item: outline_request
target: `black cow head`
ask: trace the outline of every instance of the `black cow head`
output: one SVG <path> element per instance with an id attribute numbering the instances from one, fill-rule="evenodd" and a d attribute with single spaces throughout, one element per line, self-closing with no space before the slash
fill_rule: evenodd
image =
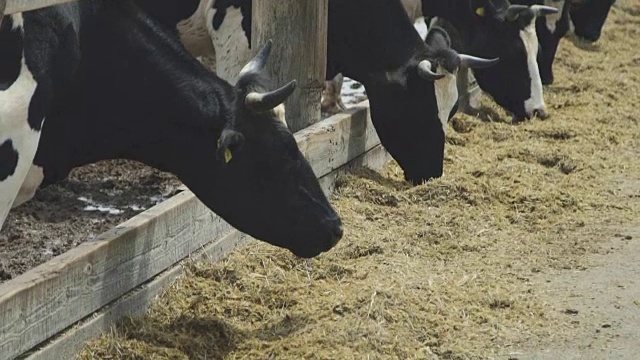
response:
<path id="1" fill-rule="evenodd" d="M 382 144 L 403 170 L 405 179 L 415 184 L 442 176 L 445 138 L 443 125 L 453 113 L 457 96 L 455 81 L 451 81 L 460 66 L 480 66 L 487 63 L 479 59 L 461 56 L 450 50 L 450 40 L 443 30 L 434 30 L 424 42 L 412 24 L 399 0 L 360 0 L 340 1 L 329 1 L 328 66 L 327 78 L 332 78 L 337 72 L 363 83 L 370 103 L 372 121 Z M 367 9 L 367 15 L 362 17 L 362 9 Z"/>
<path id="2" fill-rule="evenodd" d="M 271 49 L 270 40 L 242 70 L 234 88 L 235 96 L 232 114 L 216 140 L 211 140 L 208 147 L 191 152 L 203 154 L 197 161 L 201 170 L 182 171 L 183 181 L 205 204 L 236 228 L 252 236 L 277 246 L 287 248 L 300 257 L 312 257 L 331 249 L 343 235 L 341 221 L 328 202 L 310 166 L 298 147 L 293 135 L 277 117 L 273 109 L 283 103 L 294 90 L 296 85 L 295 80 L 276 90 L 266 91 L 262 71 Z M 202 142 L 198 139 L 186 139 L 197 147 Z M 202 138 L 211 138 L 212 133 L 201 133 Z M 195 163 L 185 159 L 185 164 L 192 167 Z"/>
<path id="3" fill-rule="evenodd" d="M 615 1 L 616 0 L 571 0 L 572 3 L 570 13 L 571 19 L 574 25 L 574 31 L 577 36 L 591 42 L 595 42 L 600 38 L 602 29 L 611 8 Z"/>

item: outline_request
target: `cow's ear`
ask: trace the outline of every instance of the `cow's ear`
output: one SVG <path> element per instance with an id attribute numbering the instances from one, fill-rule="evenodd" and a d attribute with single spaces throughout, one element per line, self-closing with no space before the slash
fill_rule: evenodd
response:
<path id="1" fill-rule="evenodd" d="M 216 155 L 217 159 L 225 164 L 231 163 L 234 153 L 241 149 L 244 143 L 244 136 L 239 132 L 234 130 L 228 129 L 224 129 L 221 134 L 217 142 L 217 146 Z"/>
<path id="2" fill-rule="evenodd" d="M 449 35 L 446 30 L 441 27 L 437 26 L 433 26 L 428 32 L 426 37 L 425 42 L 428 46 L 439 49 L 446 49 L 451 47 L 451 39 Z"/>

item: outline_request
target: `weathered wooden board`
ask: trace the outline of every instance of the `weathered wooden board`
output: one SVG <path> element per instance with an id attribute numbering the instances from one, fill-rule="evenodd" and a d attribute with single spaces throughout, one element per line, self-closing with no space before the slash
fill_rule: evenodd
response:
<path id="1" fill-rule="evenodd" d="M 211 241 L 226 236 L 235 230 L 209 210 L 189 191 L 185 191 L 119 225 L 113 229 L 55 258 L 0 286 L 0 360 L 14 358 L 96 311 L 165 270 Z M 308 159 L 317 176 L 322 177 L 376 146 L 380 143 L 370 121 L 367 101 L 345 114 L 336 115 L 296 134 L 296 138 L 303 153 Z"/>
<path id="2" fill-rule="evenodd" d="M 120 319 L 126 316 L 136 316 L 143 315 L 150 305 L 176 278 L 184 273 L 182 265 L 176 264 L 168 270 L 160 274 L 152 280 L 131 291 L 114 302 L 106 306 L 98 312 L 89 316 L 73 326 L 39 348 L 29 351 L 18 359 L 41 360 L 73 359 L 82 349 L 88 341 L 99 336 L 102 332 L 106 331 Z M 193 259 L 205 259 L 211 261 L 217 261 L 236 247 L 245 243 L 251 238 L 245 234 L 237 231 L 233 231 L 229 234 L 207 245 L 199 252 L 189 257 Z"/>
<path id="3" fill-rule="evenodd" d="M 177 278 L 185 273 L 181 264 L 176 264 L 169 270 L 162 273 L 152 280 L 137 288 L 74 326 L 43 346 L 20 357 L 20 359 L 31 360 L 47 360 L 72 359 L 81 351 L 88 341 L 109 330 L 117 321 L 125 316 L 138 316 L 143 314 L 157 297 Z M 373 169 L 379 169 L 390 160 L 390 155 L 379 145 L 352 160 L 347 164 L 321 178 L 320 182 L 325 192 L 329 193 L 333 192 L 336 178 L 341 174 L 356 166 L 366 166 Z M 232 231 L 230 234 L 205 246 L 202 251 L 189 257 L 192 259 L 204 259 L 208 261 L 218 261 L 235 248 L 253 239 L 240 231 Z"/>
<path id="4" fill-rule="evenodd" d="M 261 21 L 252 21 L 252 50 L 260 49 L 268 39 L 273 39 L 273 48 L 267 66 L 270 75 L 280 87 L 294 78 L 298 81 L 298 87 L 285 103 L 288 125 L 295 132 L 319 121 L 321 116 L 320 105 L 321 95 L 325 79 L 327 55 L 328 0 L 261 0 L 252 2 L 252 17 Z"/>
<path id="5" fill-rule="evenodd" d="M 20 12 L 24 12 L 33 10 L 54 5 L 61 4 L 77 0 L 0 0 L 0 8 L 2 5 L 2 3 L 6 1 L 6 6 L 5 13 L 6 15 Z"/>

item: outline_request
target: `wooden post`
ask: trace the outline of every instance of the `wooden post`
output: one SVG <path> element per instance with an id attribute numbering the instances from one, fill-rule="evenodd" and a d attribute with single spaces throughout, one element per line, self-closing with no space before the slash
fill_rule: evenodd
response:
<path id="1" fill-rule="evenodd" d="M 268 39 L 273 39 L 273 46 L 267 66 L 269 73 L 279 87 L 292 79 L 297 79 L 297 89 L 285 103 L 286 119 L 290 129 L 295 132 L 319 121 L 321 117 L 320 104 L 326 71 L 328 0 L 253 0 L 252 5 L 252 48 L 254 53 L 258 51 Z"/>

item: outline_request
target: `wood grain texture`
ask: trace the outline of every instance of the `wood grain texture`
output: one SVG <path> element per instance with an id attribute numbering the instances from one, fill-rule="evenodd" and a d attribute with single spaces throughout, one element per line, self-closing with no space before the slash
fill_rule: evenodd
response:
<path id="1" fill-rule="evenodd" d="M 184 191 L 89 241 L 11 280 L 0 285 L 0 360 L 12 359 L 48 339 L 156 276 L 208 243 L 229 235 L 234 229 L 202 204 L 190 191 Z M 370 119 L 367 102 L 363 102 L 345 114 L 338 114 L 295 134 L 299 146 L 320 179 L 380 144 Z M 322 184 L 332 184 L 332 180 L 322 180 Z M 331 186 L 325 185 L 327 191 L 331 191 Z"/>
<path id="2" fill-rule="evenodd" d="M 73 359 L 83 348 L 88 341 L 99 336 L 102 332 L 107 331 L 119 320 L 126 316 L 140 316 L 144 314 L 152 302 L 168 288 L 176 278 L 184 274 L 184 269 L 182 263 L 178 263 L 152 280 L 131 291 L 111 304 L 107 305 L 97 313 L 92 314 L 46 343 L 41 347 L 32 350 L 19 357 L 19 359 L 44 360 Z M 232 231 L 231 233 L 203 247 L 204 248 L 188 258 L 196 260 L 218 261 L 235 248 L 252 239 L 245 234 L 237 231 Z"/>
<path id="3" fill-rule="evenodd" d="M 20 12 L 24 12 L 46 7 L 70 2 L 75 0 L 6 0 L 6 5 L 5 14 L 7 15 L 16 13 Z"/>
<path id="4" fill-rule="evenodd" d="M 119 320 L 125 316 L 138 316 L 143 315 L 156 298 L 164 292 L 173 281 L 184 274 L 182 264 L 177 264 L 147 283 L 133 290 L 113 303 L 107 306 L 56 337 L 39 348 L 31 351 L 20 358 L 27 360 L 48 360 L 71 359 L 81 352 L 88 341 L 97 337 L 102 333 L 109 330 Z M 341 174 L 356 166 L 366 166 L 376 170 L 381 168 L 392 158 L 380 144 L 372 149 L 358 156 L 346 164 L 319 179 L 323 189 L 328 195 L 334 191 L 336 179 Z M 235 248 L 241 246 L 254 239 L 238 231 L 233 231 L 223 238 L 205 246 L 202 251 L 189 257 L 192 259 L 203 259 L 209 261 L 218 261 Z"/>
<path id="5" fill-rule="evenodd" d="M 273 39 L 273 47 L 267 66 L 269 73 L 279 86 L 283 85 L 293 79 L 297 79 L 298 87 L 285 103 L 287 122 L 292 131 L 296 132 L 309 126 L 319 121 L 321 116 L 320 107 L 321 96 L 326 72 L 327 48 L 328 0 L 260 0 L 252 2 L 252 50 L 260 49 L 268 39 Z"/>

